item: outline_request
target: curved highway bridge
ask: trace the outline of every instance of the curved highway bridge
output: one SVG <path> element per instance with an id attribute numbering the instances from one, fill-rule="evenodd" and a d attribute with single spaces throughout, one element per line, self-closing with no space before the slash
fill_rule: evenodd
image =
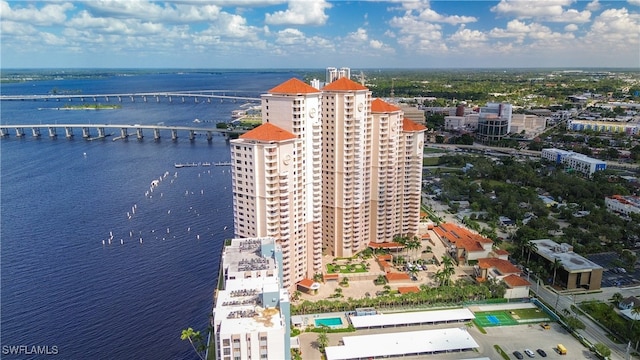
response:
<path id="1" fill-rule="evenodd" d="M 238 91 L 224 90 L 200 90 L 198 91 L 172 92 L 151 92 L 107 94 L 56 94 L 34 95 L 0 95 L 0 101 L 59 101 L 64 100 L 69 101 L 78 100 L 82 102 L 86 100 L 96 102 L 102 99 L 106 102 L 111 102 L 111 100 L 119 102 L 128 99 L 133 103 L 137 100 L 145 102 L 151 101 L 160 102 L 162 98 L 171 103 L 175 101 L 184 103 L 188 100 L 198 103 L 201 101 L 209 102 L 213 99 L 238 101 L 239 100 L 250 102 L 253 101 L 260 101 L 260 98 L 244 96 L 237 96 Z M 226 95 L 230 93 L 235 95 Z"/>

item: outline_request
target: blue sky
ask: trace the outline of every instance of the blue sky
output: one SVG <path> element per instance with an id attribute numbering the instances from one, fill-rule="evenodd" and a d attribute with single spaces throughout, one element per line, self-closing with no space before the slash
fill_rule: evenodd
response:
<path id="1" fill-rule="evenodd" d="M 531 0 L 459 1 L 396 0 L 391 1 L 261 0 L 192 0 L 170 1 L 126 0 L 56 1 L 0 1 L 0 67 L 5 68 L 321 68 L 330 66 L 360 68 L 435 68 L 618 67 L 640 68 L 640 0 L 616 1 Z"/>

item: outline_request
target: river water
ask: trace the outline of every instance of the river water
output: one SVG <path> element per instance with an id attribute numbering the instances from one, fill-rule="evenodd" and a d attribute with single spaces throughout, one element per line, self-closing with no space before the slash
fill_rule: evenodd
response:
<path id="1" fill-rule="evenodd" d="M 59 129 L 58 138 L 50 139 L 45 128 L 40 138 L 33 138 L 28 128 L 26 136 L 20 139 L 13 134 L 0 140 L 0 212 L 1 327 L 2 359 L 37 359 L 51 356 L 30 353 L 34 346 L 46 347 L 64 359 L 191 359 L 195 356 L 188 343 L 180 340 L 181 330 L 189 327 L 206 330 L 215 287 L 222 242 L 232 236 L 233 218 L 230 168 L 226 166 L 206 166 L 175 168 L 174 163 L 224 162 L 230 159 L 228 141 L 216 135 L 210 143 L 203 136 L 190 141 L 184 132 L 175 142 L 166 134 L 156 142 L 150 132 L 142 139 L 112 140 L 117 134 L 102 140 L 86 141 L 77 129 L 74 139 L 66 139 Z M 86 71 L 89 76 L 77 78 L 63 74 L 57 79 L 2 84 L 2 94 L 45 94 L 53 92 L 97 94 L 163 91 L 230 90 L 229 95 L 258 97 L 262 93 L 297 74 L 290 72 L 116 71 Z M 219 121 L 228 122 L 232 110 L 240 108 L 241 103 L 227 100 L 169 102 L 162 97 L 159 102 L 123 99 L 119 109 L 60 111 L 61 101 L 21 101 L 1 102 L 0 123 L 5 124 L 71 123 L 76 124 L 157 124 L 211 128 Z M 8 346 L 29 346 L 18 355 L 10 355 Z M 158 180 L 158 187 L 150 188 L 153 180 Z"/>

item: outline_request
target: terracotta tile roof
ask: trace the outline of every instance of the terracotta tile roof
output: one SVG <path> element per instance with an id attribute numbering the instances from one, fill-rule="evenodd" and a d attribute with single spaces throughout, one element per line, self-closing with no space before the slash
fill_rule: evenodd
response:
<path id="1" fill-rule="evenodd" d="M 408 274 L 404 273 L 396 273 L 388 272 L 390 273 L 386 273 L 385 276 L 388 282 L 397 281 L 408 281 L 410 280 L 410 276 Z"/>
<path id="2" fill-rule="evenodd" d="M 311 279 L 304 279 L 299 282 L 298 281 L 298 285 L 302 286 L 306 288 L 310 288 L 313 284 L 315 282 Z"/>
<path id="3" fill-rule="evenodd" d="M 249 131 L 244 134 L 240 135 L 241 139 L 253 140 L 266 141 L 282 141 L 286 140 L 295 139 L 296 137 L 295 135 L 270 123 L 263 123 L 263 124 Z"/>
<path id="4" fill-rule="evenodd" d="M 423 125 L 417 123 L 411 120 L 404 118 L 403 121 L 403 131 L 410 132 L 418 132 L 427 130 L 427 128 Z"/>
<path id="5" fill-rule="evenodd" d="M 511 288 L 516 287 L 527 286 L 531 285 L 531 283 L 525 279 L 517 275 L 509 275 L 504 278 L 503 279 L 506 284 Z"/>
<path id="6" fill-rule="evenodd" d="M 342 77 L 325 86 L 322 90 L 325 91 L 343 91 L 364 90 L 368 90 L 368 88 L 349 79 L 345 77 Z"/>
<path id="7" fill-rule="evenodd" d="M 391 249 L 400 248 L 404 248 L 404 246 L 403 245 L 396 242 L 388 242 L 378 243 L 370 242 L 368 246 L 372 248 L 386 248 Z"/>
<path id="8" fill-rule="evenodd" d="M 380 260 L 387 261 L 391 261 L 392 259 L 392 255 L 390 254 L 385 254 L 381 255 L 378 255 L 377 258 L 380 262 Z"/>
<path id="9" fill-rule="evenodd" d="M 335 280 L 339 278 L 339 274 L 323 274 L 323 279 L 328 280 Z"/>
<path id="10" fill-rule="evenodd" d="M 400 108 L 390 104 L 378 98 L 375 98 L 371 103 L 371 110 L 372 112 L 381 113 L 387 113 L 401 111 L 401 109 Z"/>
<path id="11" fill-rule="evenodd" d="M 507 250 L 501 249 L 496 249 L 492 251 L 498 255 L 508 255 L 510 254 Z"/>
<path id="12" fill-rule="evenodd" d="M 416 286 L 407 286 L 405 287 L 398 287 L 398 290 L 400 294 L 413 293 L 419 293 L 420 291 L 420 289 Z"/>
<path id="13" fill-rule="evenodd" d="M 317 93 L 321 92 L 319 90 L 311 86 L 296 78 L 293 78 L 269 90 L 268 93 L 291 94 L 298 94 Z"/>
<path id="14" fill-rule="evenodd" d="M 521 273 L 521 270 L 507 260 L 496 258 L 482 258 L 478 260 L 478 266 L 484 269 L 495 268 L 504 275 L 511 274 L 517 274 Z"/>
<path id="15" fill-rule="evenodd" d="M 492 244 L 493 241 L 478 234 L 473 233 L 466 229 L 451 223 L 445 223 L 433 229 L 436 234 L 441 238 L 445 239 L 459 248 L 464 248 L 467 252 L 480 251 L 484 251 L 483 244 Z"/>

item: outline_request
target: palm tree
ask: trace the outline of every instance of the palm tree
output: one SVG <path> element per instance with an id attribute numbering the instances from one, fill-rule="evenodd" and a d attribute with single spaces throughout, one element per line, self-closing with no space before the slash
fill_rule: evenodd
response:
<path id="1" fill-rule="evenodd" d="M 609 300 L 611 302 L 615 305 L 618 306 L 620 303 L 624 298 L 622 294 L 618 292 L 615 292 Z"/>
<path id="2" fill-rule="evenodd" d="M 527 266 L 529 265 L 530 257 L 532 252 L 536 252 L 538 250 L 537 245 L 530 240 L 528 240 L 524 242 L 523 247 L 527 250 L 528 254 L 527 259 L 527 263 L 526 261 Z"/>
<path id="3" fill-rule="evenodd" d="M 412 249 L 417 252 L 418 251 L 422 248 L 422 243 L 421 239 L 416 236 L 414 236 L 411 241 L 413 246 L 413 248 Z"/>
<path id="4" fill-rule="evenodd" d="M 633 326 L 634 324 L 640 320 L 636 320 L 636 316 L 637 318 L 640 314 L 640 306 L 636 306 L 631 310 L 631 314 L 633 317 L 633 319 L 631 319 L 631 325 L 630 336 L 633 336 L 633 330 L 632 332 Z M 636 343 L 635 349 L 637 350 L 638 349 L 638 345 L 640 342 L 640 338 Z"/>
<path id="5" fill-rule="evenodd" d="M 442 255 L 441 263 L 445 269 L 454 267 L 453 263 L 453 259 L 451 257 L 444 255 L 443 257 Z"/>
<path id="6" fill-rule="evenodd" d="M 324 330 L 318 334 L 317 342 L 318 344 L 318 348 L 321 353 L 324 352 L 324 351 L 327 346 L 329 342 L 328 336 L 327 335 L 327 331 L 324 325 L 323 325 L 322 329 Z"/>
<path id="7" fill-rule="evenodd" d="M 199 358 L 203 360 L 205 359 L 199 350 L 202 344 L 202 339 L 201 335 L 199 331 L 195 331 L 190 327 L 187 329 L 182 329 L 181 340 L 188 340 Z M 197 342 L 198 346 L 197 348 L 195 344 Z"/>
<path id="8" fill-rule="evenodd" d="M 633 307 L 630 313 L 633 317 L 632 321 L 631 322 L 631 331 L 633 328 L 633 326 L 637 320 L 635 318 L 639 316 L 640 316 L 640 306 L 637 306 Z"/>
<path id="9" fill-rule="evenodd" d="M 557 274 L 557 270 L 562 267 L 562 263 L 560 259 L 559 258 L 555 258 L 553 263 L 552 265 L 553 271 L 554 269 L 552 284 L 551 283 L 552 287 L 555 283 L 556 276 Z"/>

